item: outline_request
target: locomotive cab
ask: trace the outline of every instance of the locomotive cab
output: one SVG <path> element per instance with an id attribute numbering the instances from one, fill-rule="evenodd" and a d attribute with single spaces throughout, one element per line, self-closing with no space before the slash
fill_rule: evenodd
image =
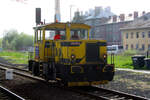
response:
<path id="1" fill-rule="evenodd" d="M 59 80 L 63 83 L 68 86 L 88 86 L 93 85 L 104 84 L 113 79 L 114 73 L 114 64 L 107 64 L 107 56 L 106 41 L 104 40 L 91 40 L 89 39 L 89 35 L 90 29 L 91 27 L 85 24 L 71 23 L 50 23 L 52 24 L 39 25 L 41 26 L 34 27 L 35 32 L 34 43 L 34 59 L 30 60 L 29 61 L 29 69 L 32 73 L 33 75 L 40 76 L 44 77 L 47 80 Z"/>

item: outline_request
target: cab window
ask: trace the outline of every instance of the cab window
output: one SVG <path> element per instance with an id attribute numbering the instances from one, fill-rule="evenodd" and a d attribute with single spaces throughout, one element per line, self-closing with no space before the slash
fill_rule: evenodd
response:
<path id="1" fill-rule="evenodd" d="M 60 34 L 61 37 L 60 40 L 65 40 L 66 38 L 66 31 L 64 30 L 45 30 L 45 40 L 54 40 L 55 35 Z"/>
<path id="2" fill-rule="evenodd" d="M 88 38 L 88 30 L 86 29 L 71 29 L 70 35 L 71 33 L 70 37 L 71 35 L 70 39 L 73 40 L 80 40 L 78 39 L 83 40 L 89 39 Z"/>
<path id="3" fill-rule="evenodd" d="M 43 38 L 42 30 L 38 29 L 39 30 L 35 30 L 35 37 L 34 42 L 37 43 L 42 43 L 42 36 Z"/>

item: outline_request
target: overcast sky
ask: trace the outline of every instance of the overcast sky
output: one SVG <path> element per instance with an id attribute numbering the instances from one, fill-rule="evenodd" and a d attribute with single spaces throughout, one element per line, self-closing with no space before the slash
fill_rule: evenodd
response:
<path id="1" fill-rule="evenodd" d="M 42 11 L 42 20 L 46 18 L 46 22 L 53 22 L 54 20 L 54 0 L 28 0 L 24 3 L 18 2 L 15 1 L 17 0 L 0 0 L 0 38 L 3 34 L 4 30 L 15 29 L 17 29 L 19 33 L 20 32 L 24 32 L 28 34 L 33 35 L 33 30 L 32 28 L 35 24 L 35 8 L 37 7 L 41 7 Z M 103 6 L 103 8 L 110 6 L 112 12 L 118 15 L 122 13 L 129 14 L 129 13 L 133 13 L 133 11 L 139 11 L 140 13 L 143 11 L 149 12 L 150 10 L 150 5 L 149 7 L 150 1 L 148 0 L 60 0 L 61 4 L 61 19 L 63 22 L 71 20 L 70 19 L 70 5 L 74 5 L 72 8 L 72 15 L 73 17 L 73 12 L 79 9 L 79 11 L 86 11 L 91 8 L 93 8 L 96 6 Z"/>

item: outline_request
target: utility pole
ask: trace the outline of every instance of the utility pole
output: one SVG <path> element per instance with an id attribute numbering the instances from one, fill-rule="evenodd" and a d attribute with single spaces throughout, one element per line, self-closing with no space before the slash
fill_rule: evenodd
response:
<path id="1" fill-rule="evenodd" d="M 72 7 L 75 5 L 70 5 L 70 23 L 72 19 Z"/>

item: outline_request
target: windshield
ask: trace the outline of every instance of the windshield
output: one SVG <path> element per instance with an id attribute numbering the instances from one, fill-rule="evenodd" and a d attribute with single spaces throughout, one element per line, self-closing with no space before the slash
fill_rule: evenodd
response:
<path id="1" fill-rule="evenodd" d="M 116 49 L 116 47 L 109 46 L 111 47 L 107 47 L 107 51 L 115 51 Z"/>
<path id="2" fill-rule="evenodd" d="M 86 29 L 71 29 L 70 35 L 71 33 L 70 37 L 71 35 L 70 39 L 73 40 L 87 40 L 88 38 L 88 30 Z"/>
<path id="3" fill-rule="evenodd" d="M 45 39 L 48 40 L 54 40 L 55 36 L 59 34 L 60 36 L 60 40 L 65 40 L 66 38 L 66 31 L 64 30 L 45 30 Z"/>

